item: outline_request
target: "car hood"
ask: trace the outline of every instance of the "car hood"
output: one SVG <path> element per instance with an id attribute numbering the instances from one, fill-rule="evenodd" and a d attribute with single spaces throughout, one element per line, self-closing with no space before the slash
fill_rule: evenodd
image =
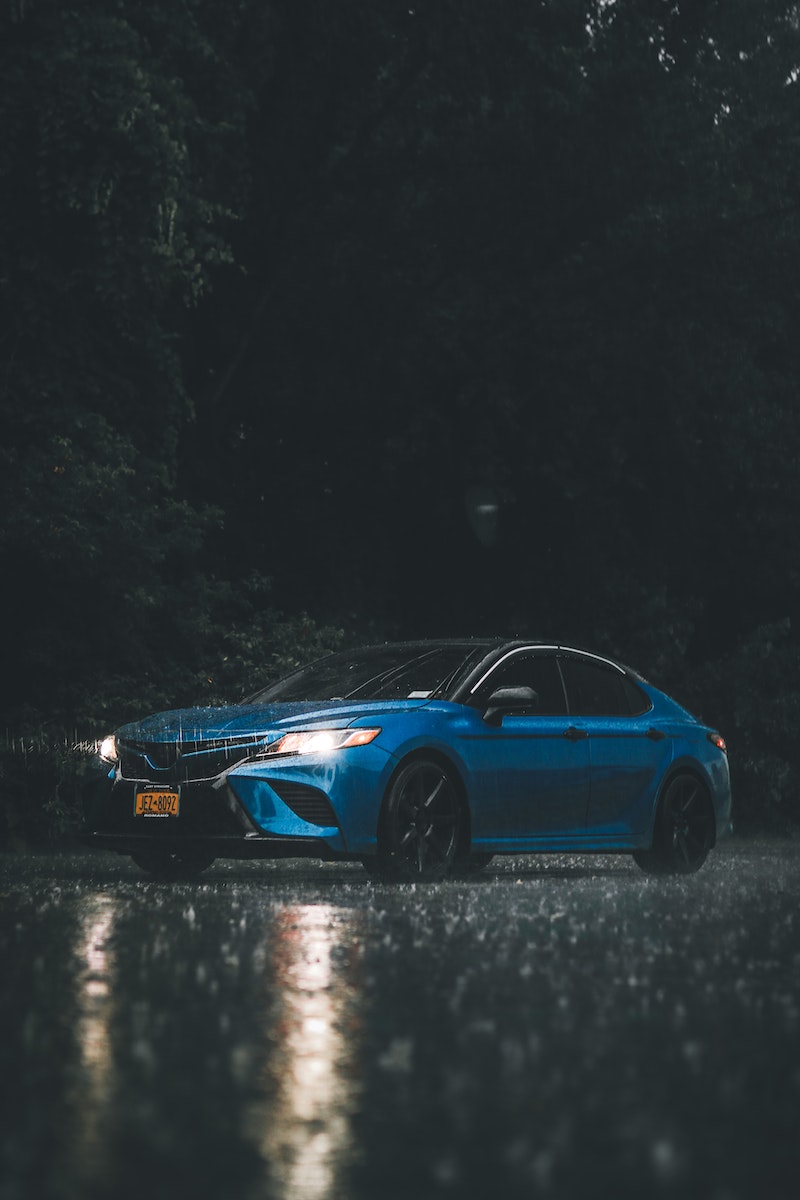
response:
<path id="1" fill-rule="evenodd" d="M 376 720 L 390 713 L 415 711 L 429 703 L 427 699 L 394 702 L 380 701 L 352 703 L 345 701 L 310 701 L 261 705 L 243 705 L 172 710 L 152 715 L 140 721 L 127 724 L 117 730 L 117 736 L 125 740 L 169 743 L 244 738 L 306 728 L 344 728 L 360 718 Z"/>

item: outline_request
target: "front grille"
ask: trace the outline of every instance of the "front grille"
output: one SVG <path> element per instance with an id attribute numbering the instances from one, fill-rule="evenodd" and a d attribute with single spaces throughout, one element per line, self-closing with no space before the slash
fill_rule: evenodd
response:
<path id="1" fill-rule="evenodd" d="M 121 775 L 128 779 L 148 779 L 154 782 L 185 782 L 215 778 L 230 767 L 248 757 L 254 748 L 264 743 L 264 735 L 256 735 L 245 738 L 208 740 L 204 741 L 152 742 L 118 739 Z"/>
<path id="2" fill-rule="evenodd" d="M 338 821 L 334 810 L 326 794 L 320 790 L 311 786 L 293 781 L 281 780 L 270 780 L 270 786 L 284 803 L 301 819 L 312 824 L 329 827 L 338 826 Z"/>

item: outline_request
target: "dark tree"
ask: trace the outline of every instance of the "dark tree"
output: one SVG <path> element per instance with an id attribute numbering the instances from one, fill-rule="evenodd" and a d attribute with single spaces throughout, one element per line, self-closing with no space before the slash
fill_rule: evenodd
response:
<path id="1" fill-rule="evenodd" d="M 325 621 L 362 636 L 496 630 L 570 638 L 605 647 L 640 664 L 743 740 L 746 762 L 794 763 L 798 586 L 798 221 L 800 41 L 796 5 L 776 0 L 662 0 L 373 3 L 369 0 L 242 0 L 234 5 L 96 0 L 66 11 L 52 0 L 15 0 L 0 17 L 2 217 L 0 560 L 13 600 L 5 721 L 103 717 L 136 704 L 218 693 L 336 640 Z M 476 526 L 475 499 L 496 511 Z"/>

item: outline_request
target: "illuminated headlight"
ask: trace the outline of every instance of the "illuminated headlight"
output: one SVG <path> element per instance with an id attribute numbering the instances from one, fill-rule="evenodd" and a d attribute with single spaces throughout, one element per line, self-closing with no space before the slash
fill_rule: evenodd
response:
<path id="1" fill-rule="evenodd" d="M 373 741 L 382 730 L 379 728 L 316 730 L 287 733 L 259 752 L 259 757 L 276 755 L 322 753 L 349 747 L 366 745 Z"/>
<path id="2" fill-rule="evenodd" d="M 97 752 L 100 758 L 109 763 L 116 763 L 118 759 L 118 755 L 115 737 L 110 735 L 101 740 L 97 746 Z"/>

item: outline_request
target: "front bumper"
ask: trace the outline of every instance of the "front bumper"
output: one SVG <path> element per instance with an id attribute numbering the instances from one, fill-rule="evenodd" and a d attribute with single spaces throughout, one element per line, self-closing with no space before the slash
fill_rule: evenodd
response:
<path id="1" fill-rule="evenodd" d="M 149 778 L 148 783 L 161 788 L 180 787 L 180 809 L 178 817 L 135 816 L 135 792 L 145 783 L 116 776 L 105 766 L 85 792 L 83 841 L 129 852 L 152 843 L 178 848 L 196 840 L 216 856 L 242 857 L 280 855 L 357 858 L 374 851 L 380 801 L 396 760 L 374 743 L 329 755 L 311 754 L 267 762 L 256 760 L 242 763 L 213 780 L 176 779 L 177 772 L 165 771 L 160 778 Z"/>
<path id="2" fill-rule="evenodd" d="M 84 822 L 80 837 L 84 844 L 130 854 L 156 844 L 167 851 L 202 850 L 217 857 L 237 858 L 303 856 L 330 858 L 347 856 L 347 849 L 334 812 L 322 794 L 310 788 L 277 786 L 284 796 L 261 782 L 258 791 L 260 806 L 257 815 L 264 820 L 260 824 L 230 782 L 181 782 L 178 816 L 136 816 L 135 797 L 143 782 L 106 778 L 92 783 L 84 795 Z M 251 788 L 239 788 L 245 795 Z M 263 818 L 266 807 L 271 816 Z"/>

